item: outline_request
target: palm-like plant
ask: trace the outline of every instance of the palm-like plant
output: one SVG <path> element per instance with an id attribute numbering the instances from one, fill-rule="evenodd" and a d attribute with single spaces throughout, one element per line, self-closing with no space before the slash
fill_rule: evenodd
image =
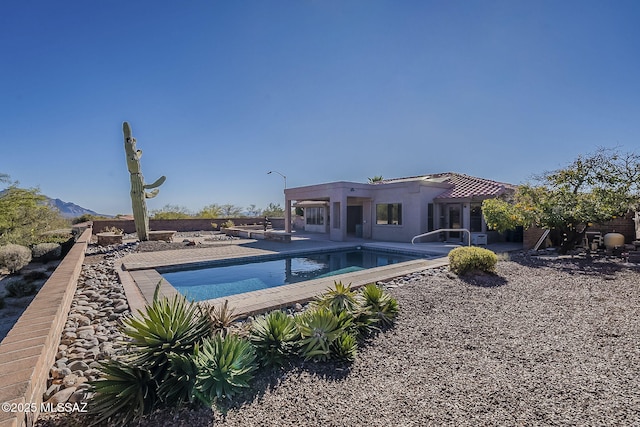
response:
<path id="1" fill-rule="evenodd" d="M 260 316 L 253 321 L 250 332 L 250 340 L 257 349 L 258 357 L 262 365 L 266 367 L 273 366 L 282 366 L 287 357 L 293 352 L 293 349 L 299 337 L 299 334 L 294 320 L 282 311 L 277 310 L 271 312 L 264 316 Z"/>
<path id="2" fill-rule="evenodd" d="M 363 287 L 359 295 L 359 302 L 361 307 L 365 310 L 371 313 L 373 317 L 384 326 L 392 325 L 399 310 L 397 300 L 382 288 L 373 283 L 371 283 Z"/>
<path id="3" fill-rule="evenodd" d="M 257 367 L 255 349 L 248 340 L 233 335 L 222 336 L 218 334 L 212 338 L 205 339 L 201 346 L 197 346 L 194 353 L 194 358 L 199 372 L 197 376 L 195 391 L 196 396 L 205 404 L 210 406 L 215 398 L 230 398 L 239 393 L 242 388 L 247 388 Z"/>
<path id="4" fill-rule="evenodd" d="M 175 295 L 171 298 L 159 297 L 157 290 L 151 305 L 147 306 L 136 315 L 124 318 L 123 323 L 123 333 L 130 338 L 135 350 L 130 360 L 136 365 L 150 370 L 153 379 L 160 383 L 166 378 L 169 362 L 168 356 L 170 353 L 186 355 L 192 353 L 196 343 L 200 342 L 211 333 L 208 319 L 197 304 L 190 303 L 182 295 Z"/>
<path id="5" fill-rule="evenodd" d="M 340 282 L 334 282 L 334 288 L 330 288 L 322 295 L 317 300 L 317 305 L 330 309 L 333 313 L 337 314 L 344 311 L 348 312 L 352 312 L 357 305 L 356 298 L 356 293 L 351 288 L 350 284 L 344 285 Z"/>
<path id="6" fill-rule="evenodd" d="M 329 359 L 331 355 L 330 345 L 341 335 L 344 330 L 340 325 L 337 317 L 328 309 L 323 307 L 319 307 L 308 311 L 296 318 L 296 322 L 301 336 L 301 353 L 306 360 L 319 360 L 323 361 Z"/>
<path id="7" fill-rule="evenodd" d="M 234 309 L 228 307 L 228 300 L 225 300 L 224 304 L 217 307 L 213 305 L 209 305 L 205 303 L 202 304 L 203 309 L 208 315 L 213 334 L 220 333 L 224 336 L 226 336 L 233 324 L 239 317 L 234 313 Z"/>
<path id="8" fill-rule="evenodd" d="M 117 360 L 108 360 L 101 364 L 102 377 L 98 380 L 90 383 L 92 389 L 95 393 L 89 407 L 91 414 L 96 415 L 96 423 L 108 421 L 109 425 L 125 425 L 151 412 L 157 400 L 155 383 L 147 369 L 129 365 Z"/>

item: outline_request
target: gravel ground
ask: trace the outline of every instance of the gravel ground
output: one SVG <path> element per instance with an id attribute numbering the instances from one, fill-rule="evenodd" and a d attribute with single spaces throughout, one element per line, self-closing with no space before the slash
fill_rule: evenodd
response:
<path id="1" fill-rule="evenodd" d="M 500 261 L 497 276 L 477 276 L 463 280 L 440 268 L 395 281 L 390 291 L 398 299 L 401 311 L 395 327 L 378 335 L 360 352 L 352 366 L 298 362 L 281 372 L 260 372 L 253 390 L 242 398 L 213 410 L 157 412 L 142 422 L 142 426 L 365 426 L 492 425 L 640 425 L 640 270 L 614 260 L 574 258 L 538 257 L 517 254 L 509 261 Z"/>

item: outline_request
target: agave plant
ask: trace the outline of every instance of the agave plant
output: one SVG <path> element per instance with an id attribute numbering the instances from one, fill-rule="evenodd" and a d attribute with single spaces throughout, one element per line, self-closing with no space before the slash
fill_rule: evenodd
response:
<path id="1" fill-rule="evenodd" d="M 95 394 L 90 403 L 89 408 L 90 413 L 96 416 L 96 423 L 106 422 L 110 425 L 125 425 L 151 412 L 157 400 L 155 383 L 147 369 L 129 365 L 117 360 L 109 360 L 101 363 L 102 377 L 98 380 L 90 383 L 91 389 Z"/>
<path id="2" fill-rule="evenodd" d="M 349 333 L 343 332 L 331 345 L 331 350 L 334 357 L 340 360 L 349 362 L 353 362 L 357 354 L 358 343 L 356 337 Z"/>
<path id="3" fill-rule="evenodd" d="M 234 312 L 234 309 L 228 307 L 228 300 L 225 300 L 224 304 L 217 307 L 213 305 L 209 305 L 205 303 L 202 304 L 203 309 L 208 315 L 213 334 L 220 333 L 225 336 L 228 334 L 231 327 L 238 317 Z"/>
<path id="4" fill-rule="evenodd" d="M 166 404 L 176 406 L 184 402 L 193 403 L 195 399 L 195 388 L 198 372 L 198 368 L 192 355 L 178 354 L 172 352 L 168 354 L 169 366 L 167 374 L 164 380 L 160 384 L 157 390 L 158 397 Z"/>
<path id="5" fill-rule="evenodd" d="M 351 288 L 351 284 L 345 285 L 340 282 L 334 282 L 334 288 L 329 288 L 326 293 L 320 296 L 317 301 L 317 306 L 325 307 L 337 314 L 341 312 L 352 312 L 357 305 L 356 298 L 356 293 Z"/>
<path id="6" fill-rule="evenodd" d="M 379 331 L 381 329 L 377 326 L 380 322 L 376 312 L 374 315 L 369 307 L 358 305 L 357 309 L 352 314 L 352 320 L 351 325 L 347 330 L 361 340 L 364 338 L 375 332 Z"/>
<path id="7" fill-rule="evenodd" d="M 249 341 L 232 334 L 225 336 L 217 334 L 212 338 L 206 339 L 201 346 L 196 346 L 194 354 L 195 362 L 198 367 L 198 371 L 195 390 L 195 395 L 206 405 L 210 406 L 215 398 L 230 398 L 239 393 L 241 389 L 249 387 L 249 381 L 253 378 L 254 372 L 257 368 L 255 349 Z"/>
<path id="8" fill-rule="evenodd" d="M 372 316 L 376 319 L 384 326 L 392 325 L 399 310 L 397 300 L 382 288 L 373 283 L 370 283 L 362 288 L 359 297 L 360 306 L 365 310 L 370 312 Z"/>
<path id="9" fill-rule="evenodd" d="M 299 336 L 297 328 L 293 319 L 283 312 L 279 310 L 275 310 L 264 316 L 259 317 L 254 320 L 251 326 L 250 335 L 250 340 L 256 348 L 259 360 L 262 365 L 266 367 L 273 366 L 282 366 L 287 357 L 292 353 Z"/>
<path id="10" fill-rule="evenodd" d="M 177 294 L 170 298 L 159 297 L 157 290 L 152 304 L 147 306 L 135 316 L 130 316 L 123 319 L 123 333 L 130 338 L 134 351 L 130 358 L 133 364 L 151 370 L 153 379 L 160 383 L 165 380 L 169 366 L 168 355 L 172 353 L 186 355 L 192 353 L 195 345 L 208 336 L 210 332 L 210 327 L 208 319 L 197 304 L 190 303 L 183 297 Z"/>
<path id="11" fill-rule="evenodd" d="M 334 313 L 328 309 L 323 307 L 319 307 L 306 312 L 296 318 L 296 322 L 301 336 L 301 353 L 306 360 L 319 360 L 323 361 L 329 359 L 331 355 L 331 351 L 330 346 L 344 331 Z"/>

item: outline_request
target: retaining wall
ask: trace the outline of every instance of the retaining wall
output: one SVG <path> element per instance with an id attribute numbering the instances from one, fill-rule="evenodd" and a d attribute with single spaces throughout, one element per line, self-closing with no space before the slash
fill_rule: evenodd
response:
<path id="1" fill-rule="evenodd" d="M 230 220 L 236 225 L 243 225 L 262 224 L 264 221 L 264 217 L 239 217 L 235 218 L 226 218 L 204 219 L 198 218 L 158 220 L 150 219 L 149 223 L 151 230 L 169 230 L 182 232 L 195 231 L 213 231 L 212 223 L 216 223 L 218 227 L 214 230 L 219 230 L 223 223 Z M 106 228 L 115 227 L 124 230 L 125 233 L 135 233 L 135 224 L 133 220 L 126 220 L 114 219 L 112 220 L 93 220 L 93 233 L 95 234 L 100 232 Z M 284 229 L 284 218 L 269 218 L 273 228 Z"/>
<path id="2" fill-rule="evenodd" d="M 17 413 L 0 411 L 0 427 L 19 426 L 32 426 L 38 415 L 50 368 L 54 363 L 60 339 L 77 285 L 87 246 L 91 236 L 91 229 L 86 229 L 68 253 L 0 344 L 0 403 L 14 403 L 20 406 L 33 404 L 36 411 Z"/>

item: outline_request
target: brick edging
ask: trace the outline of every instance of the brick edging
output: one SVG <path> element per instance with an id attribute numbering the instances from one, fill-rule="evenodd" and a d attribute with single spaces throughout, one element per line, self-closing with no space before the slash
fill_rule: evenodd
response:
<path id="1" fill-rule="evenodd" d="M 87 246 L 91 238 L 91 229 L 86 229 L 43 286 L 7 335 L 0 343 L 0 403 L 15 403 L 21 406 L 34 404 L 36 411 L 16 413 L 0 411 L 0 427 L 11 426 L 32 426 L 37 418 L 45 389 L 50 368 L 54 363 L 60 339 L 75 292 L 84 259 Z"/>

